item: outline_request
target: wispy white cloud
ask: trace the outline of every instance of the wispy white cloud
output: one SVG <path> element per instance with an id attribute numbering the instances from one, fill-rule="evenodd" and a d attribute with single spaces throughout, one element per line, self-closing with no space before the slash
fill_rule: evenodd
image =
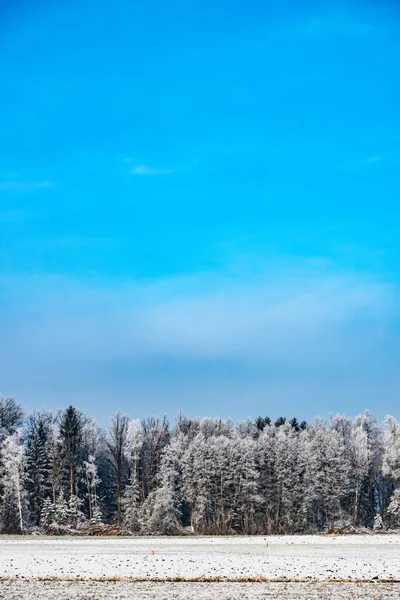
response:
<path id="1" fill-rule="evenodd" d="M 174 173 L 174 169 L 168 168 L 157 168 L 151 167 L 147 165 L 136 165 L 131 169 L 131 173 L 134 175 L 152 176 L 167 175 Z"/>
<path id="2" fill-rule="evenodd" d="M 399 291 L 390 285 L 358 276 L 343 275 L 315 277 L 304 271 L 261 277 L 256 281 L 236 281 L 223 277 L 219 280 L 205 275 L 192 279 L 161 280 L 150 284 L 134 283 L 111 289 L 107 285 L 89 287 L 63 280 L 46 280 L 36 284 L 43 297 L 37 317 L 32 324 L 25 324 L 21 340 L 38 348 L 45 344 L 49 353 L 77 354 L 80 348 L 98 358 L 116 357 L 134 359 L 139 357 L 164 356 L 185 359 L 241 359 L 247 361 L 279 361 L 283 363 L 324 362 L 324 356 L 335 364 L 360 356 L 376 345 L 378 337 L 385 336 L 387 324 L 395 318 Z M 29 296 L 27 290 L 21 291 L 21 297 Z M 371 341 L 365 344 L 365 337 Z"/>
<path id="3" fill-rule="evenodd" d="M 14 180 L 6 181 L 0 182 L 0 190 L 9 191 L 19 193 L 25 193 L 37 190 L 44 189 L 52 188 L 56 186 L 56 182 L 48 180 L 32 181 Z"/>
<path id="4" fill-rule="evenodd" d="M 107 402 L 110 394 L 125 394 L 128 410 L 133 388 L 149 409 L 148 399 L 162 398 L 177 408 L 177 398 L 194 398 L 203 405 L 205 398 L 212 398 L 211 408 L 218 402 L 252 402 L 252 395 L 260 400 L 270 394 L 281 403 L 288 399 L 296 406 L 300 400 L 315 396 L 315 410 L 321 412 L 321 398 L 327 396 L 336 400 L 332 408 L 340 410 L 340 401 L 346 403 L 356 396 L 364 410 L 366 397 L 388 394 L 394 399 L 400 386 L 396 358 L 400 352 L 399 320 L 400 292 L 395 286 L 357 273 L 333 273 L 323 266 L 313 267 L 309 263 L 296 268 L 260 274 L 252 279 L 208 274 L 187 278 L 177 278 L 147 282 L 124 282 L 110 287 L 110 282 L 89 283 L 51 277 L 0 281 L 3 292 L 0 308 L 0 378 L 6 391 L 43 398 L 43 390 L 50 398 L 73 395 L 85 402 L 86 392 Z"/>

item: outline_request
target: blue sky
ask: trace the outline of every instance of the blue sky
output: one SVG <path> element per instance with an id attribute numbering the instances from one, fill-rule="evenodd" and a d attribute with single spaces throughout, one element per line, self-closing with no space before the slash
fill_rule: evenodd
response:
<path id="1" fill-rule="evenodd" d="M 396 1 L 301 2 L 237 1 L 151 2 L 0 1 L 0 81 L 0 391 L 14 396 L 29 409 L 56 408 L 71 402 L 104 422 L 118 407 L 136 418 L 151 413 L 173 415 L 181 408 L 189 414 L 239 418 L 261 414 L 295 416 L 308 419 L 338 411 L 353 415 L 368 407 L 381 418 L 388 412 L 399 417 L 400 361 L 400 222 L 400 10 Z"/>

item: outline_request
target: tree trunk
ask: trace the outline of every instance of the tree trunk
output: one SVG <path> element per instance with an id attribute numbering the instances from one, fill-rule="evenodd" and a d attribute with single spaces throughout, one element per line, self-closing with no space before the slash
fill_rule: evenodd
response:
<path id="1" fill-rule="evenodd" d="M 70 466 L 70 499 L 72 498 L 74 489 L 74 480 L 73 465 L 71 461 Z"/>
<path id="2" fill-rule="evenodd" d="M 119 455 L 118 460 L 116 479 L 117 512 L 117 525 L 119 529 L 121 525 L 121 493 L 122 465 L 122 461 L 120 456 Z"/>
<path id="3" fill-rule="evenodd" d="M 22 533 L 23 528 L 22 509 L 21 499 L 20 484 L 19 474 L 17 471 L 17 487 L 18 503 L 19 517 L 20 525 L 20 529 Z"/>
<path id="4" fill-rule="evenodd" d="M 357 482 L 355 493 L 354 510 L 354 519 L 353 524 L 356 529 L 357 526 L 358 519 L 358 515 L 359 495 L 359 487 Z"/>

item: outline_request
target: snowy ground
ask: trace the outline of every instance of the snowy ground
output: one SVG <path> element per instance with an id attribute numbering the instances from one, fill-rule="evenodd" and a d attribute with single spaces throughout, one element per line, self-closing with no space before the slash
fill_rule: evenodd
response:
<path id="1" fill-rule="evenodd" d="M 17 582 L 0 588 L 0 598 L 6 600 L 197 600 L 386 600 L 400 600 L 400 584 L 316 583 L 309 584 L 303 583 L 185 583 L 123 583 L 87 582 L 83 583 L 59 582 Z"/>
<path id="2" fill-rule="evenodd" d="M 80 538 L 8 537 L 0 538 L 0 577 L 31 577 L 102 578 L 123 577 L 166 580 L 164 578 L 255 578 L 301 580 L 314 579 L 365 580 L 375 578 L 400 581 L 400 535 L 327 537 L 321 536 L 163 538 Z"/>
<path id="3" fill-rule="evenodd" d="M 199 599 L 216 598 L 223 600 L 242 598 L 256 599 L 261 598 L 303 599 L 322 598 L 377 598 L 400 598 L 400 536 L 392 535 L 325 537 L 327 536 L 160 538 L 86 538 L 0 537 L 0 598 L 13 599 L 38 598 L 109 598 L 159 598 Z M 285 579 L 295 583 L 166 583 L 166 579 L 226 578 L 238 581 L 258 577 L 269 580 Z M 108 582 L 103 580 L 113 578 L 126 579 L 131 581 Z M 132 583 L 134 579 L 145 580 L 140 583 Z M 77 583 L 76 579 L 85 579 L 89 581 Z M 334 580 L 348 583 L 327 583 Z M 49 581 L 37 581 L 40 577 Z M 354 583 L 362 579 L 363 584 Z"/>

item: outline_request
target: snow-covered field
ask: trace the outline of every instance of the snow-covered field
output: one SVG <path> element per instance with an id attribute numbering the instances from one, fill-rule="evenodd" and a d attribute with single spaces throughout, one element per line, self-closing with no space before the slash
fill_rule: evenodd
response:
<path id="1" fill-rule="evenodd" d="M 400 598 L 400 565 L 400 536 L 391 535 L 328 537 L 324 536 L 159 538 L 82 538 L 0 537 L 0 598 L 190 598 L 296 598 Z M 187 580 L 224 578 L 236 580 L 237 583 L 165 583 L 176 578 Z M 275 580 L 275 583 L 238 583 L 243 580 L 257 578 Z M 114 583 L 105 581 L 113 578 L 125 580 Z M 283 579 L 296 583 L 276 583 Z M 89 581 L 77 583 L 76 579 L 84 579 Z M 348 583 L 327 583 L 334 580 Z M 131 583 L 138 578 L 142 583 Z M 41 578 L 49 581 L 33 581 Z M 333 585 L 334 595 L 329 590 Z"/>
<path id="2" fill-rule="evenodd" d="M 10 585 L 0 584 L 0 598 L 6 600 L 351 600 L 400 600 L 400 584 L 348 583 L 241 583 L 169 583 L 83 582 L 17 582 Z"/>
<path id="3" fill-rule="evenodd" d="M 8 537 L 0 538 L 0 577 L 44 577 L 87 578 L 94 579 L 120 577 L 163 580 L 178 577 L 186 579 L 219 577 L 236 579 L 255 578 L 301 580 L 314 579 L 324 581 L 329 579 L 350 580 L 366 580 L 374 578 L 400 581 L 400 535 L 340 536 L 336 537 L 318 536 L 246 537 L 160 538 L 153 537 L 131 538 L 36 538 Z"/>

